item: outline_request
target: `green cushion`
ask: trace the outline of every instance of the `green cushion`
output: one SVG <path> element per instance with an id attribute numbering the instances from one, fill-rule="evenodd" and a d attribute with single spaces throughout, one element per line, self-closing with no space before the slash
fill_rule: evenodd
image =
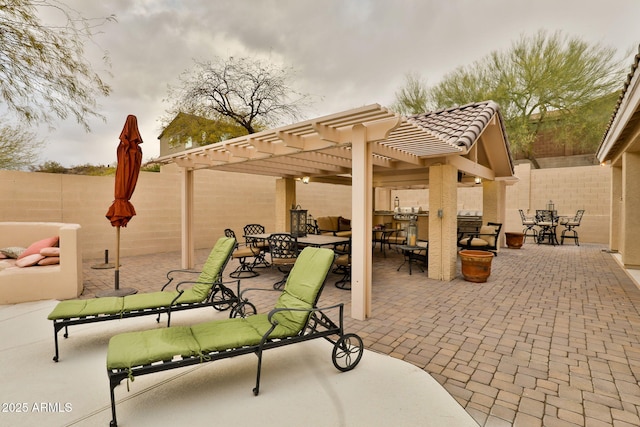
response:
<path id="1" fill-rule="evenodd" d="M 126 368 L 148 364 L 156 361 L 171 360 L 175 355 L 190 356 L 199 354 L 199 346 L 193 336 L 189 327 L 169 327 L 137 332 L 123 333 L 110 338 L 107 355 L 107 369 Z"/>
<path id="2" fill-rule="evenodd" d="M 63 319 L 79 317 L 92 316 L 103 314 L 112 314 L 121 313 L 123 306 L 123 297 L 105 297 L 83 300 L 71 300 L 61 301 L 48 316 L 49 320 Z"/>
<path id="3" fill-rule="evenodd" d="M 202 283 L 212 283 L 216 281 L 221 274 L 221 270 L 224 266 L 230 254 L 233 250 L 236 242 L 234 238 L 222 237 L 217 241 L 204 264 L 200 275 L 197 282 Z"/>
<path id="4" fill-rule="evenodd" d="M 222 351 L 233 348 L 236 348 L 248 345 L 256 345 L 260 343 L 262 336 L 245 318 L 234 318 L 230 319 L 216 320 L 195 325 L 191 327 L 192 334 L 200 346 L 203 354 L 213 351 Z"/>
<path id="5" fill-rule="evenodd" d="M 123 312 L 127 312 L 146 309 L 151 309 L 163 307 L 169 307 L 178 294 L 178 291 L 157 291 L 159 292 L 142 293 L 125 296 L 123 298 L 124 301 L 123 306 Z"/>

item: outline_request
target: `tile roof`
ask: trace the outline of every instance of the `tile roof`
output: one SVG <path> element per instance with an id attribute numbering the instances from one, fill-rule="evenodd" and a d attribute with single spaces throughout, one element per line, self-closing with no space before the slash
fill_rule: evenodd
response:
<path id="1" fill-rule="evenodd" d="M 414 115 L 409 117 L 408 120 L 423 128 L 428 130 L 440 139 L 454 146 L 460 146 L 468 149 L 474 144 L 489 122 L 499 110 L 498 104 L 493 101 L 484 101 L 438 111 Z"/>

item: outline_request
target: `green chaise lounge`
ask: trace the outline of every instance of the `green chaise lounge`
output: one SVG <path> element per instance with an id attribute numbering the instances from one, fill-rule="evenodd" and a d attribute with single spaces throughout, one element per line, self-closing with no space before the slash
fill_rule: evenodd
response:
<path id="1" fill-rule="evenodd" d="M 236 243 L 234 238 L 220 237 L 211 251 L 203 267 L 201 272 L 186 270 L 172 270 L 167 273 L 168 282 L 157 292 L 142 293 L 120 297 L 105 297 L 101 298 L 65 300 L 58 303 L 47 318 L 53 321 L 55 348 L 55 355 L 52 359 L 57 362 L 59 358 L 58 339 L 58 333 L 61 329 L 65 329 L 64 337 L 68 338 L 68 326 L 148 315 L 156 315 L 159 323 L 161 313 L 167 313 L 167 326 L 170 326 L 171 312 L 202 307 L 210 305 L 219 310 L 227 309 L 238 302 L 236 294 L 222 282 L 222 273 L 231 256 Z M 180 273 L 199 273 L 198 280 L 178 283 L 174 289 L 165 290 L 174 279 L 173 274 Z M 181 288 L 188 284 L 194 285 L 185 289 Z M 239 293 L 239 281 L 235 280 L 236 285 Z"/>
<path id="2" fill-rule="evenodd" d="M 302 251 L 290 273 L 274 308 L 269 313 L 211 321 L 191 326 L 180 326 L 119 334 L 110 339 L 107 355 L 107 372 L 109 377 L 112 415 L 111 427 L 117 427 L 114 388 L 124 380 L 132 380 L 137 376 L 253 353 L 258 357 L 256 384 L 253 391 L 256 396 L 259 392 L 262 351 L 269 349 L 322 337 L 333 343 L 332 360 L 335 367 L 341 371 L 352 370 L 359 362 L 363 353 L 362 339 L 357 335 L 343 333 L 343 303 L 319 309 L 316 305 L 328 272 L 334 260 L 334 252 L 329 249 L 307 247 Z M 327 315 L 328 310 L 339 313 L 339 318 L 335 323 Z M 244 289 L 243 294 L 247 291 L 257 289 Z"/>

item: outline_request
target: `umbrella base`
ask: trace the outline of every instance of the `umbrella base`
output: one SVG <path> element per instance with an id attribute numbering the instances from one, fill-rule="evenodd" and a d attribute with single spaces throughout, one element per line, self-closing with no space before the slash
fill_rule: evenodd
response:
<path id="1" fill-rule="evenodd" d="M 93 265 L 90 267 L 93 269 L 110 269 L 115 268 L 115 264 L 113 263 L 101 263 L 103 264 L 99 264 Z"/>
<path id="2" fill-rule="evenodd" d="M 122 288 L 120 289 L 116 289 L 108 291 L 101 292 L 95 295 L 99 298 L 102 297 L 119 297 L 136 294 L 139 290 L 132 288 Z"/>

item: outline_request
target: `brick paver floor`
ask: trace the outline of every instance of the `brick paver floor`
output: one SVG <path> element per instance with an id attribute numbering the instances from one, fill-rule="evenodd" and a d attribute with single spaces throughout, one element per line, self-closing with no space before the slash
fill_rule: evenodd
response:
<path id="1" fill-rule="evenodd" d="M 432 375 L 466 410 L 482 426 L 589 426 L 640 426 L 640 291 L 602 246 L 593 244 L 550 246 L 527 243 L 519 250 L 503 249 L 493 261 L 491 277 L 485 284 L 468 283 L 460 277 L 448 283 L 431 280 L 416 269 L 409 275 L 406 266 L 396 271 L 403 259 L 392 250 L 384 259 L 376 249 L 374 257 L 373 314 L 366 322 L 349 318 L 350 293 L 332 286 L 338 276 L 330 274 L 319 304 L 346 303 L 346 330 L 361 335 L 367 348 L 412 363 Z M 120 287 L 133 287 L 141 291 L 158 290 L 167 270 L 179 268 L 180 254 L 171 253 L 121 258 Z M 85 298 L 114 287 L 114 271 L 90 268 L 104 260 L 85 261 Z M 270 287 L 281 275 L 276 271 L 261 268 L 259 277 L 242 280 L 241 287 Z M 273 297 L 249 297 L 262 312 L 272 305 Z M 197 250 L 197 258 L 201 264 L 209 250 Z M 225 271 L 225 279 L 235 266 L 231 262 Z"/>

